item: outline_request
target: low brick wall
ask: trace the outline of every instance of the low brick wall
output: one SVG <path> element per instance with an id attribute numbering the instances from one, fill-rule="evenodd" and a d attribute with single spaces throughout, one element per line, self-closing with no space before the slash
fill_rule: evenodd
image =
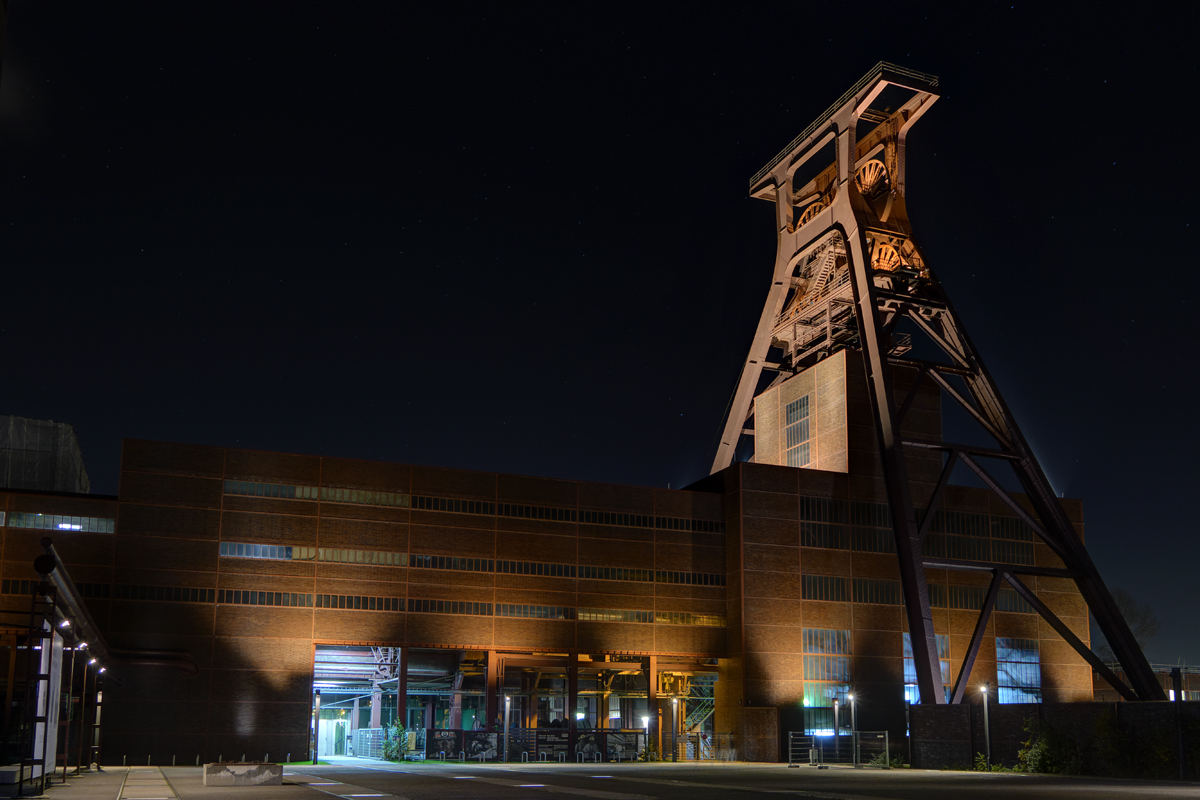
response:
<path id="1" fill-rule="evenodd" d="M 1183 732 L 1187 773 L 1195 777 L 1200 769 L 1200 703 L 1139 702 L 1131 703 L 991 704 L 988 709 L 992 762 L 1012 766 L 1017 764 L 1020 748 L 1035 735 L 1025 728 L 1046 726 L 1074 744 L 1080 769 L 1083 773 L 1118 774 L 1123 770 L 1111 763 L 1114 748 L 1117 756 L 1129 756 L 1123 771 L 1167 777 L 1178 777 L 1178 735 Z M 979 703 L 972 704 L 910 707 L 913 767 L 937 769 L 972 767 L 976 755 L 985 751 L 983 708 Z M 1133 751 L 1140 743 L 1154 749 L 1148 756 Z"/>

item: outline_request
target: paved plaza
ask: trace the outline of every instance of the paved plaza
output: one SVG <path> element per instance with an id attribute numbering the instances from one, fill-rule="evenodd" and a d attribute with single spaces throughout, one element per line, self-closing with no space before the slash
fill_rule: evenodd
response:
<path id="1" fill-rule="evenodd" d="M 1200 784 L 918 770 L 857 770 L 845 767 L 788 769 L 784 764 L 700 764 L 484 765 L 428 763 L 395 764 L 364 759 L 339 759 L 329 766 L 287 768 L 283 787 L 204 787 L 197 767 L 112 768 L 53 785 L 44 796 L 57 800 L 303 800 L 330 798 L 407 798 L 411 800 L 447 800 L 477 798 L 593 798 L 597 800 L 707 800 L 711 798 L 752 798 L 767 795 L 843 800 L 950 800 L 958 798 L 1028 798 L 1032 800 L 1111 800 L 1200 797 Z"/>

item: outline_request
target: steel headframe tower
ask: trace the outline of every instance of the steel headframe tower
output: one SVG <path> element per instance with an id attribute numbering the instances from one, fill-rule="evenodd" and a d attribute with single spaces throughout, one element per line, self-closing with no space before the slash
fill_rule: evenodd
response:
<path id="1" fill-rule="evenodd" d="M 775 385 L 837 351 L 849 348 L 862 353 L 882 463 L 922 703 L 945 702 L 924 567 L 990 572 L 993 578 L 950 702 L 960 703 L 1001 584 L 1006 581 L 1095 669 L 1129 700 L 1165 700 L 1165 695 L 949 301 L 914 241 L 905 206 L 905 139 L 911 127 L 937 99 L 938 78 L 881 61 L 750 180 L 750 195 L 775 202 L 778 246 L 773 279 L 753 343 L 731 402 L 712 472 L 729 467 L 742 436 L 752 436 L 753 400 L 772 371 Z M 1059 568 L 923 557 L 923 542 L 956 462 L 963 462 L 1064 562 Z M 899 427 L 922 381 L 931 380 L 996 440 L 993 448 L 903 438 Z M 1130 680 L 1128 687 L 1021 581 L 1021 574 L 1073 579 Z M 917 514 L 904 456 L 905 448 L 926 448 L 945 452 L 944 469 L 925 507 Z M 1033 513 L 1009 494 L 983 466 L 985 459 L 1009 463 L 1021 484 Z M 938 348 L 946 358 L 933 361 L 905 357 L 912 348 L 912 335 L 896 330 L 901 321 Z M 893 365 L 917 370 L 917 376 L 905 399 L 897 405 L 890 382 Z M 798 171 L 810 174 L 827 164 L 831 147 L 834 161 L 802 184 Z M 898 103 L 895 110 L 873 108 L 887 100 Z"/>

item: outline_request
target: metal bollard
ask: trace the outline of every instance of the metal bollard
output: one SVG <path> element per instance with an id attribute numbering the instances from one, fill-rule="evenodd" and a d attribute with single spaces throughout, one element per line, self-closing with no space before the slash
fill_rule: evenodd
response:
<path id="1" fill-rule="evenodd" d="M 123 756 L 123 760 L 122 765 L 123 767 L 127 766 L 126 760 L 127 762 L 127 756 Z"/>
<path id="2" fill-rule="evenodd" d="M 540 751 L 538 755 L 539 755 L 539 761 L 544 762 L 548 762 L 548 754 L 544 751 Z"/>
<path id="3" fill-rule="evenodd" d="M 285 763 L 290 764 L 290 753 L 288 753 L 286 759 Z"/>
<path id="4" fill-rule="evenodd" d="M 150 766 L 151 758 L 151 757 L 148 753 L 147 760 L 147 766 Z"/>
<path id="5" fill-rule="evenodd" d="M 594 763 L 602 763 L 601 753 L 598 750 L 594 755 Z"/>
<path id="6" fill-rule="evenodd" d="M 223 763 L 223 758 L 222 754 L 219 754 L 218 759 L 218 763 Z"/>
<path id="7" fill-rule="evenodd" d="M 174 767 L 176 764 L 176 756 L 177 755 L 173 754 L 172 759 L 172 766 Z"/>
<path id="8" fill-rule="evenodd" d="M 481 753 L 478 758 L 479 758 L 479 763 L 482 765 L 484 762 L 484 755 Z"/>
<path id="9" fill-rule="evenodd" d="M 566 752 L 558 752 L 558 761 L 561 763 L 566 763 Z"/>
<path id="10" fill-rule="evenodd" d="M 528 757 L 529 755 L 527 751 L 522 751 L 521 756 L 521 762 L 524 763 L 528 763 Z"/>
<path id="11" fill-rule="evenodd" d="M 465 751 L 460 751 L 460 763 L 465 763 Z"/>
<path id="12" fill-rule="evenodd" d="M 269 757 L 269 753 L 267 754 L 265 754 L 264 757 L 263 761 L 265 762 L 269 762 L 270 761 Z"/>
<path id="13" fill-rule="evenodd" d="M 244 764 L 246 760 L 245 754 L 243 754 L 241 760 Z"/>
<path id="14" fill-rule="evenodd" d="M 200 758 L 199 754 L 197 754 L 196 759 L 196 766 L 199 766 L 200 764 Z"/>

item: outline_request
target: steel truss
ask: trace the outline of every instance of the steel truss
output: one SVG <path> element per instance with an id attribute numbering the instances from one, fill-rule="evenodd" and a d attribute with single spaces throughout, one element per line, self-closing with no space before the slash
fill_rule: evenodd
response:
<path id="1" fill-rule="evenodd" d="M 993 578 L 950 702 L 961 702 L 1001 584 L 1006 582 L 1098 672 L 1129 700 L 1165 700 L 1163 691 L 950 302 L 916 246 L 905 209 L 905 138 L 910 127 L 937 99 L 937 78 L 881 62 L 751 180 L 751 195 L 776 202 L 778 246 L 774 278 L 754 340 L 729 409 L 712 472 L 727 468 L 743 435 L 752 435 L 753 401 L 765 381 L 764 371 L 776 372 L 772 386 L 842 349 L 853 349 L 862 355 L 881 457 L 920 694 L 923 703 L 943 703 L 940 668 L 924 567 L 989 572 Z M 956 463 L 969 467 L 1062 561 L 1062 568 L 925 558 L 923 544 Z M 899 428 L 920 387 L 929 380 L 991 435 L 997 445 L 985 447 L 905 438 Z M 1127 686 L 1020 579 L 1024 574 L 1073 580 L 1130 681 Z M 919 485 L 917 495 L 928 499 L 918 512 L 904 454 L 909 449 L 942 450 L 946 455 L 941 476 L 931 491 Z M 1008 462 L 1026 495 L 1027 506 L 1009 494 L 984 465 L 986 460 Z M 944 362 L 911 358 L 912 338 L 896 329 L 904 321 L 945 356 Z M 797 171 L 832 143 L 835 162 L 799 186 Z M 909 98 L 894 111 L 871 108 L 888 86 L 905 90 Z M 893 394 L 892 373 L 897 367 L 915 370 L 916 377 L 902 401 Z M 875 125 L 859 142 L 856 136 L 862 122 Z"/>

